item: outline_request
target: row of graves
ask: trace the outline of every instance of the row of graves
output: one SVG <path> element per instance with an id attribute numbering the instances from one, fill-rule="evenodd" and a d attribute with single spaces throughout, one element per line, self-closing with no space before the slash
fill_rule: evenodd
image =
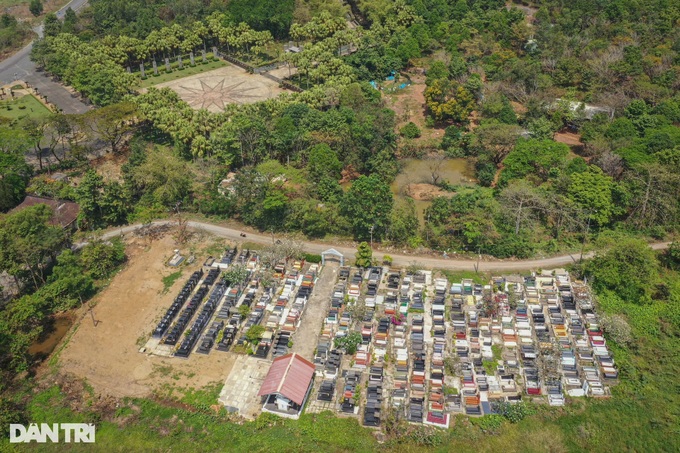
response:
<path id="1" fill-rule="evenodd" d="M 593 308 L 588 286 L 578 283 L 572 284 L 568 273 L 561 272 L 554 275 L 546 274 L 524 278 L 523 298 L 519 301 L 516 313 L 516 328 L 526 385 L 526 392 L 530 395 L 547 395 L 549 404 L 556 406 L 564 405 L 565 397 L 605 397 L 609 395 L 609 385 L 617 380 L 618 374 Z"/>
<path id="2" fill-rule="evenodd" d="M 501 403 L 514 404 L 525 398 L 538 398 L 556 406 L 563 405 L 567 397 L 603 397 L 609 394 L 608 386 L 615 382 L 618 374 L 600 327 L 588 286 L 572 281 L 566 272 L 525 277 L 494 277 L 485 285 L 466 279 L 451 284 L 445 279 L 433 279 L 430 272 L 411 274 L 380 269 L 356 270 L 341 267 L 314 358 L 318 382 L 316 400 L 343 414 L 358 416 L 365 426 L 381 427 L 383 409 L 395 410 L 399 417 L 411 422 L 447 427 L 454 412 L 475 416 L 497 413 Z M 334 339 L 357 331 L 363 340 L 354 355 L 346 356 L 334 349 Z M 457 365 L 455 376 L 445 374 L 445 362 L 450 356 Z M 347 300 L 364 307 L 351 316 Z"/>
<path id="3" fill-rule="evenodd" d="M 461 367 L 461 399 L 447 397 L 447 408 L 470 415 L 494 414 L 500 402 L 512 403 L 521 401 L 523 395 L 532 398 L 547 398 L 549 405 L 560 406 L 565 404 L 565 397 L 603 397 L 609 394 L 608 386 L 619 376 L 592 307 L 592 301 L 587 285 L 572 283 L 566 272 L 506 280 L 495 276 L 488 286 L 476 285 L 469 281 L 452 284 L 450 288 L 452 299 L 450 312 L 455 352 Z M 509 295 L 516 301 L 516 307 L 510 308 Z M 519 377 L 523 380 L 523 389 L 518 385 Z"/>
<path id="4" fill-rule="evenodd" d="M 257 348 L 256 355 L 265 359 L 271 349 L 272 359 L 283 356 L 289 353 L 289 345 L 295 333 L 302 321 L 302 317 L 318 277 L 321 268 L 316 264 L 310 265 L 306 272 L 303 272 L 304 261 L 294 261 L 287 272 L 285 263 L 279 263 L 275 268 L 274 277 L 280 279 L 281 287 L 276 296 L 270 300 L 266 307 L 267 311 L 267 316 L 265 320 L 265 333 Z"/>
<path id="5" fill-rule="evenodd" d="M 223 352 L 229 351 L 236 344 L 243 344 L 245 340 L 245 334 L 250 327 L 260 323 L 263 315 L 262 309 L 253 308 L 253 303 L 258 293 L 263 290 L 265 295 L 272 289 L 268 288 L 261 288 L 257 273 L 259 266 L 259 259 L 256 253 L 246 249 L 239 251 L 234 247 L 233 249 L 227 249 L 221 258 L 208 264 L 214 269 L 227 270 L 232 266 L 237 265 L 245 266 L 247 273 L 243 281 L 229 281 L 223 280 L 224 291 L 218 303 L 214 320 L 207 332 L 203 337 L 196 352 L 207 354 L 213 349 Z M 251 309 L 248 315 L 244 316 L 239 307 L 246 306 Z"/>
<path id="6" fill-rule="evenodd" d="M 250 281 L 248 294 L 252 294 L 259 288 L 257 279 L 250 280 L 257 268 L 259 258 L 248 250 L 243 250 L 239 253 L 236 248 L 229 248 L 219 260 L 208 258 L 201 268 L 192 274 L 154 330 L 150 342 L 156 345 L 156 352 L 162 355 L 169 355 L 187 359 L 192 352 L 207 354 L 214 348 L 223 351 L 228 350 L 243 322 L 242 316 L 238 312 L 238 306 L 242 303 L 250 304 L 248 297 L 242 297 L 246 282 Z M 223 271 L 233 264 L 245 265 L 248 272 L 245 282 L 229 282 L 223 278 Z M 257 323 L 257 313 L 251 313 L 252 321 Z"/>
<path id="7" fill-rule="evenodd" d="M 313 410 L 334 410 L 347 415 L 360 416 L 361 402 L 366 397 L 363 416 L 366 426 L 378 426 L 380 422 L 380 413 L 382 402 L 382 379 L 384 374 L 382 365 L 389 326 L 389 320 L 374 328 L 375 303 L 382 271 L 381 267 L 364 271 L 344 266 L 339 269 L 337 281 L 332 293 L 330 307 L 324 322 L 315 353 L 314 362 L 319 383 Z M 336 340 L 353 333 L 361 335 L 361 341 L 355 353 L 350 358 L 334 347 Z M 381 342 L 383 350 L 373 350 L 373 340 Z M 354 308 L 363 307 L 363 312 L 356 308 L 354 319 L 350 314 L 350 306 Z M 364 304 L 368 298 L 372 299 L 372 303 Z M 361 292 L 366 289 L 366 298 Z M 366 390 L 365 395 L 361 390 L 363 386 Z"/>
<path id="8" fill-rule="evenodd" d="M 338 274 L 338 280 L 332 291 L 330 307 L 325 319 L 318 341 L 313 360 L 315 366 L 317 379 L 321 381 L 319 384 L 315 402 L 311 406 L 316 406 L 321 410 L 329 408 L 334 410 L 338 380 L 341 372 L 343 353 L 334 347 L 335 339 L 348 334 L 351 323 L 349 312 L 343 310 L 347 293 L 347 281 L 350 275 L 350 267 L 341 267 Z M 348 398 L 344 405 L 346 412 L 354 413 L 354 390 L 360 379 L 360 374 L 349 373 L 345 372 L 344 381 L 348 388 Z"/>

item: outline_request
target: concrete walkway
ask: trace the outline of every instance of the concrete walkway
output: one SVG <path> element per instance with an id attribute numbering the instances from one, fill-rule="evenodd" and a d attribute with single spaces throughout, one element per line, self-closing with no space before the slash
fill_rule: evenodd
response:
<path id="1" fill-rule="evenodd" d="M 330 307 L 330 297 L 337 278 L 337 272 L 339 265 L 333 262 L 328 262 L 324 267 L 316 283 L 306 307 L 302 315 L 302 323 L 292 337 L 293 345 L 290 352 L 297 353 L 306 359 L 313 361 L 314 350 L 318 344 L 318 340 L 323 321 L 327 314 Z"/>

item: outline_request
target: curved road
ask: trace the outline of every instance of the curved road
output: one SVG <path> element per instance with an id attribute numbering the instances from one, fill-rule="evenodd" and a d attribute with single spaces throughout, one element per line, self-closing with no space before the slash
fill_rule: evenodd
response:
<path id="1" fill-rule="evenodd" d="M 17 80 L 22 80 L 27 82 L 41 93 L 47 96 L 48 101 L 54 104 L 68 114 L 84 113 L 92 108 L 79 100 L 78 96 L 74 97 L 65 87 L 38 71 L 35 65 L 29 58 L 33 43 L 32 42 L 13 55 L 0 62 L 0 85 L 9 84 Z M 73 0 L 56 12 L 57 17 L 62 19 L 70 6 L 76 12 L 86 4 L 88 0 Z M 33 29 L 40 38 L 43 34 L 43 28 L 42 24 Z"/>
<path id="2" fill-rule="evenodd" d="M 579 254 L 572 254 L 548 258 L 525 260 L 505 260 L 479 261 L 479 271 L 519 271 L 541 269 L 552 269 L 579 261 Z M 416 261 L 421 267 L 461 271 L 462 270 L 474 271 L 477 261 L 468 259 L 449 259 L 426 257 L 415 255 L 390 254 L 393 259 L 393 264 L 399 266 L 407 266 Z M 188 221 L 188 226 L 193 229 L 202 231 L 234 241 L 245 241 L 263 244 L 272 244 L 272 236 L 253 233 L 248 233 L 245 239 L 240 237 L 241 231 L 239 230 L 203 222 Z M 306 241 L 302 242 L 307 252 L 318 254 L 330 248 L 334 248 L 349 259 L 353 259 L 356 252 L 355 248 Z M 143 227 L 143 224 L 135 224 L 112 230 L 103 234 L 101 238 L 105 240 L 113 237 L 132 232 Z M 667 248 L 671 242 L 649 244 L 653 250 L 659 250 Z M 152 225 L 160 226 L 165 225 L 176 225 L 176 221 L 152 221 Z M 385 253 L 376 251 L 374 257 L 381 260 Z M 594 252 L 584 253 L 584 258 L 592 257 Z M 81 247 L 86 243 L 78 243 L 75 248 Z"/>

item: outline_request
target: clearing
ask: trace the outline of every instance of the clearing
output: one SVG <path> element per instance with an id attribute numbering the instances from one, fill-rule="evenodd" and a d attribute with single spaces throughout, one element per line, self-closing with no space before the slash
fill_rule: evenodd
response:
<path id="1" fill-rule="evenodd" d="M 129 261 L 126 266 L 95 299 L 94 317 L 97 321 L 96 328 L 88 315 L 83 318 L 58 358 L 61 371 L 87 380 L 97 393 L 117 397 L 129 396 L 138 397 L 148 396 L 165 385 L 199 388 L 216 381 L 223 382 L 231 370 L 234 360 L 234 354 L 212 354 L 208 356 L 193 354 L 186 360 L 182 360 L 152 356 L 138 352 L 140 347 L 137 343 L 140 338 L 148 339 L 151 328 L 170 305 L 187 277 L 203 263 L 196 262 L 184 268 L 182 278 L 177 279 L 168 292 L 163 293 L 164 285 L 162 279 L 176 271 L 165 264 L 177 245 L 170 234 L 149 245 L 147 239 L 135 238 L 128 242 L 127 251 Z"/>
<path id="2" fill-rule="evenodd" d="M 241 104 L 258 102 L 278 96 L 284 90 L 278 87 L 278 83 L 262 76 L 248 73 L 242 69 L 230 64 L 228 64 L 220 68 L 176 80 L 155 85 L 157 88 L 168 87 L 174 91 L 194 109 L 206 109 L 214 113 L 222 112 L 227 104 Z"/>

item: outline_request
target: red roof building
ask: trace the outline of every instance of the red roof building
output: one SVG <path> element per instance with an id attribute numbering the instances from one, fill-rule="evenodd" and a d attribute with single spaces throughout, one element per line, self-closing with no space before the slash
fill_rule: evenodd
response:
<path id="1" fill-rule="evenodd" d="M 74 226 L 79 213 L 79 205 L 73 202 L 60 200 L 32 195 L 28 195 L 21 204 L 14 208 L 9 212 L 16 212 L 26 208 L 40 204 L 45 204 L 52 208 L 53 214 L 49 222 L 50 225 L 58 226 L 58 225 L 65 229 Z"/>
<path id="2" fill-rule="evenodd" d="M 267 398 L 262 410 L 286 417 L 298 418 L 311 387 L 315 371 L 315 367 L 312 363 L 295 353 L 276 358 L 272 364 L 258 394 Z"/>

